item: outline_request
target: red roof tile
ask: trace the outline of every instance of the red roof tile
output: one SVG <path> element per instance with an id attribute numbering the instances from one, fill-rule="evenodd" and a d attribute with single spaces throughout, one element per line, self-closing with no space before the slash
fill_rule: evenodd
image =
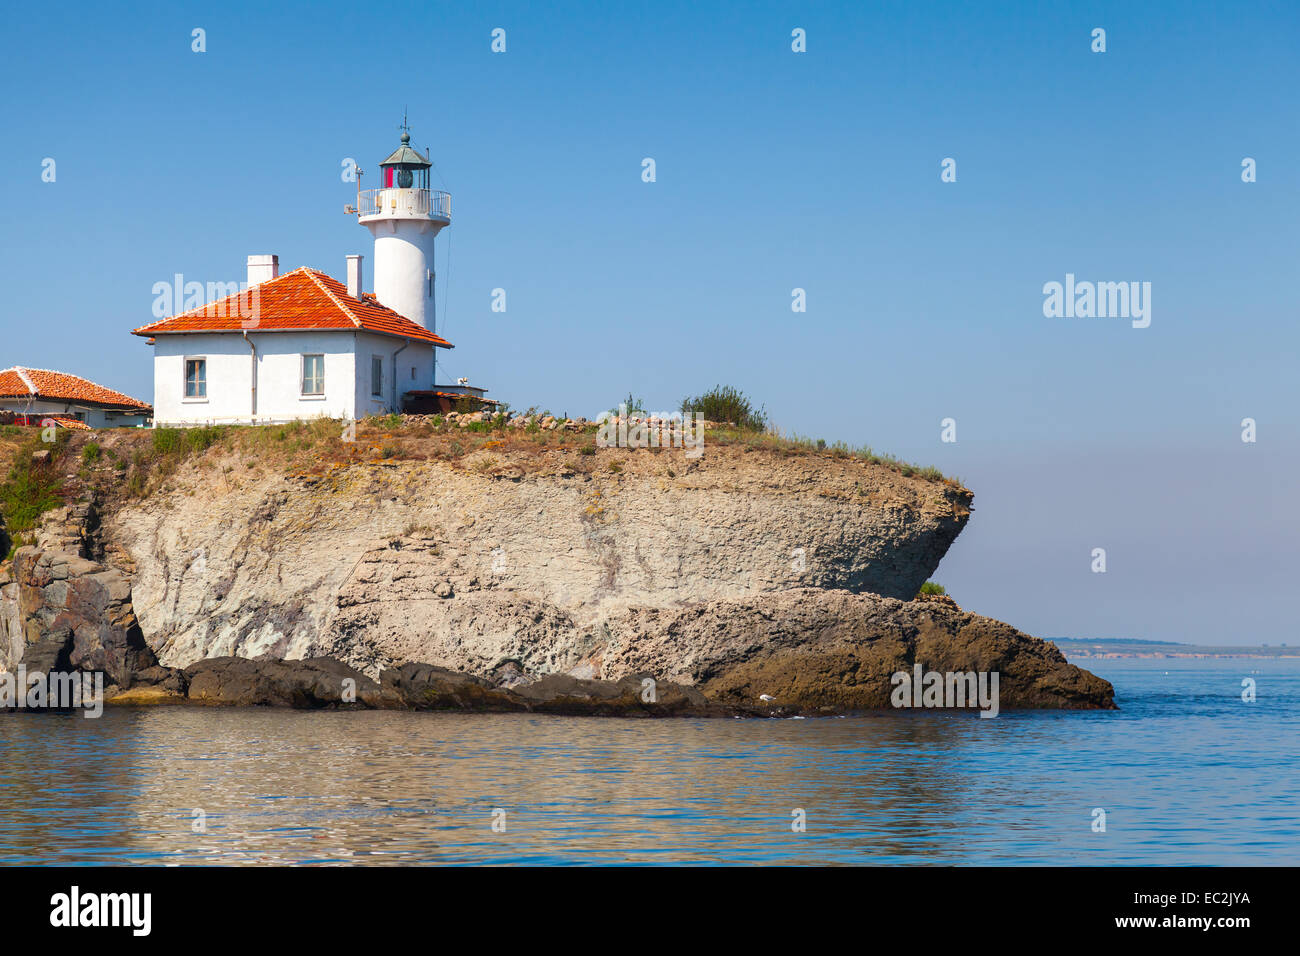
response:
<path id="1" fill-rule="evenodd" d="M 362 302 L 349 295 L 344 285 L 326 274 L 303 267 L 252 287 L 248 292 L 230 296 L 204 306 L 133 330 L 133 334 L 147 337 L 166 334 L 237 331 L 364 330 L 377 333 L 423 341 L 438 347 L 452 348 L 451 343 L 381 304 L 369 293 Z"/>
<path id="2" fill-rule="evenodd" d="M 48 416 L 45 420 L 53 421 L 57 426 L 66 428 L 72 430 L 92 430 L 90 426 L 78 420 L 60 416 Z"/>
<path id="3" fill-rule="evenodd" d="M 101 386 L 80 377 L 55 371 L 14 366 L 0 372 L 0 398 L 33 398 L 63 401 L 114 409 L 150 411 L 151 406 L 127 395 Z"/>

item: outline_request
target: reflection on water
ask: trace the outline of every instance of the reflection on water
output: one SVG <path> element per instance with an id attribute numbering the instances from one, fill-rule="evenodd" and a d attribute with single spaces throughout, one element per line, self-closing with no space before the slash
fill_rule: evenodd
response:
<path id="1" fill-rule="evenodd" d="M 1300 662 L 1089 661 L 1091 668 L 1116 683 L 1120 713 L 1003 713 L 997 720 L 909 711 L 843 719 L 740 721 L 625 720 L 486 715 L 167 709 L 110 711 L 96 721 L 76 715 L 0 715 L 0 861 L 15 863 L 500 863 L 623 862 L 1246 864 L 1298 862 L 1300 777 L 1294 763 L 1300 716 Z M 1256 705 L 1239 701 L 1239 677 L 1262 668 Z M 1107 809 L 1107 833 L 1092 833 L 1092 808 Z M 807 832 L 791 831 L 794 809 L 806 812 Z M 491 828 L 497 807 L 505 811 L 505 832 Z M 194 832 L 195 810 L 202 811 L 206 832 Z"/>

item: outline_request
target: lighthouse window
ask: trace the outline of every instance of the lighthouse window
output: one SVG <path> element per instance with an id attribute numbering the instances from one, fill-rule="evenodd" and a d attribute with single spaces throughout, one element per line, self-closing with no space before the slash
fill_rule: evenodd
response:
<path id="1" fill-rule="evenodd" d="M 185 359 L 185 398 L 190 399 L 206 399 L 206 359 L 201 358 Z"/>
<path id="2" fill-rule="evenodd" d="M 303 354 L 302 359 L 302 392 L 304 396 L 324 394 L 324 356 L 320 354 Z"/>
<path id="3" fill-rule="evenodd" d="M 371 388 L 371 394 L 375 397 L 382 397 L 382 381 L 383 361 L 381 356 L 372 355 Z"/>

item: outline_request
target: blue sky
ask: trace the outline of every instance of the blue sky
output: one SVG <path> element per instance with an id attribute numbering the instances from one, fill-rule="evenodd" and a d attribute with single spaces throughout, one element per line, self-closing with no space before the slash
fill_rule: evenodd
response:
<path id="1" fill-rule="evenodd" d="M 977 494 L 974 518 L 935 575 L 963 605 L 1043 636 L 1127 636 L 1235 643 L 1300 643 L 1281 596 L 1294 590 L 1300 532 L 1297 296 L 1300 10 L 1287 3 L 733 4 L 655 2 L 623 4 L 175 4 L 8 9 L 0 71 L 9 92 L 0 125 L 6 181 L 2 364 L 63 368 L 146 398 L 152 394 L 150 348 L 128 331 L 151 319 L 152 285 L 179 273 L 201 282 L 242 280 L 248 253 L 277 252 L 284 270 L 306 264 L 342 278 L 346 253 L 371 254 L 368 232 L 341 212 L 356 190 L 339 175 L 348 156 L 369 172 L 395 147 L 404 106 L 418 147 L 430 150 L 456 216 L 438 240 L 440 330 L 458 347 L 443 361 L 446 379 L 464 375 L 513 405 L 590 415 L 632 391 L 664 410 L 718 382 L 742 387 L 788 432 L 865 445 L 959 475 Z M 1152 283 L 1152 320 L 1044 318 L 1042 286 L 1065 278 Z M 1239 440 L 1243 417 L 1259 422 L 1254 445 Z M 1107 573 L 1091 572 L 1092 548 L 1107 549 Z M 1242 158 L 1257 160 L 1258 182 L 1241 182 Z M 939 181 L 943 158 L 957 160 L 957 182 Z M 491 30 L 506 29 L 507 52 L 491 53 Z M 807 30 L 807 53 L 791 52 L 793 28 Z M 957 442 L 939 441 L 945 417 L 957 420 Z M 1091 52 L 1093 28 L 1106 29 L 1107 52 Z M 807 312 L 791 312 L 793 288 L 806 289 Z M 490 311 L 496 287 L 507 290 L 507 313 Z M 191 52 L 193 28 L 206 30 L 206 53 Z M 657 181 L 642 182 L 642 158 L 655 159 Z M 40 179 L 45 157 L 57 161 L 55 183 Z"/>

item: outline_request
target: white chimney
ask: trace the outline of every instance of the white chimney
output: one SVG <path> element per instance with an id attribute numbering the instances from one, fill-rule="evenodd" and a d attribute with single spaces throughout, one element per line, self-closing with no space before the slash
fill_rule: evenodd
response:
<path id="1" fill-rule="evenodd" d="M 278 262 L 278 255 L 248 255 L 247 264 L 248 285 L 251 287 L 278 277 L 279 273 Z"/>
<path id="2" fill-rule="evenodd" d="M 347 291 L 350 296 L 359 300 L 363 300 L 363 255 L 347 255 Z"/>

